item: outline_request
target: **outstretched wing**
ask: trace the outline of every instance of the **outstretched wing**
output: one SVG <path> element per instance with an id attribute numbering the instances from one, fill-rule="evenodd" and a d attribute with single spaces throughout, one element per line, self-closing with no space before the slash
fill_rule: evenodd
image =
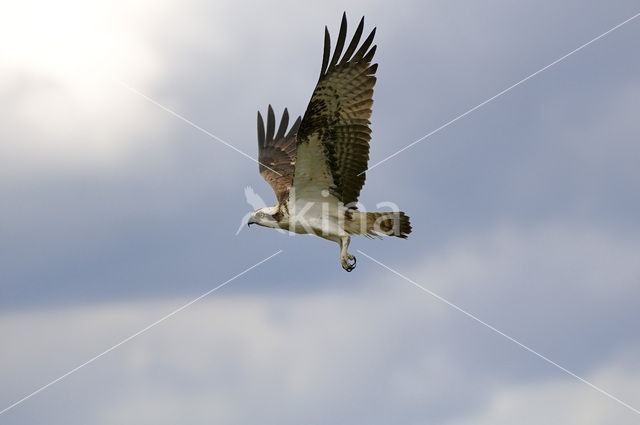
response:
<path id="1" fill-rule="evenodd" d="M 324 56 L 319 80 L 301 123 L 297 138 L 297 161 L 293 183 L 297 197 L 303 196 L 315 199 L 322 190 L 327 190 L 347 206 L 353 207 L 358 198 L 365 181 L 365 173 L 369 157 L 370 125 L 373 90 L 376 80 L 375 75 L 377 64 L 370 65 L 377 46 L 370 47 L 375 34 L 375 28 L 358 49 L 363 30 L 364 17 L 360 22 L 351 41 L 342 55 L 347 29 L 346 15 L 344 13 L 335 50 L 330 61 L 330 35 L 325 26 Z"/>
<path id="2" fill-rule="evenodd" d="M 296 135 L 302 118 L 297 119 L 287 134 L 285 135 L 289 120 L 288 112 L 285 107 L 277 132 L 275 132 L 275 116 L 271 105 L 268 106 L 266 133 L 263 119 L 259 111 L 258 113 L 257 124 L 259 160 L 259 171 L 263 178 L 267 181 L 274 191 L 279 203 L 283 203 L 288 198 L 296 163 Z"/>

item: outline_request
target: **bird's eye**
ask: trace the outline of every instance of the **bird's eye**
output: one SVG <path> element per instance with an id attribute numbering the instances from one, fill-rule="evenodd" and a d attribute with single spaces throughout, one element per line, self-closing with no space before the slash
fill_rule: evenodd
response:
<path id="1" fill-rule="evenodd" d="M 258 214 L 259 219 L 260 218 L 263 218 L 264 216 L 264 212 L 263 214 L 262 212 Z"/>

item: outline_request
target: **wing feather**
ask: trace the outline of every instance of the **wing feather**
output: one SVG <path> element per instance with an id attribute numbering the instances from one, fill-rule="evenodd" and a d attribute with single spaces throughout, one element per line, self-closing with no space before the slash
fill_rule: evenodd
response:
<path id="1" fill-rule="evenodd" d="M 288 111 L 285 107 L 277 132 L 274 137 L 276 122 L 273 108 L 269 104 L 267 116 L 266 134 L 263 118 L 258 111 L 257 123 L 259 155 L 259 171 L 262 176 L 273 189 L 279 203 L 285 202 L 288 198 L 294 174 L 296 159 L 296 137 L 301 121 L 301 117 L 298 118 L 285 136 L 289 120 Z"/>
<path id="2" fill-rule="evenodd" d="M 326 27 L 323 60 L 320 77 L 300 125 L 297 138 L 297 164 L 293 181 L 297 197 L 301 193 L 310 196 L 318 196 L 317 192 L 326 189 L 347 206 L 353 206 L 357 200 L 365 180 L 365 173 L 369 157 L 369 143 L 371 136 L 370 124 L 373 90 L 376 80 L 374 75 L 378 66 L 370 63 L 376 51 L 376 46 L 371 47 L 375 33 L 375 27 L 356 52 L 363 31 L 364 17 L 360 22 L 342 58 L 341 54 L 346 40 L 347 24 L 346 15 L 343 16 L 336 47 L 330 62 L 331 51 L 329 34 Z"/>
<path id="3" fill-rule="evenodd" d="M 346 13 L 343 13 L 341 25 L 337 42 L 332 59 L 328 67 L 330 69 L 334 67 L 337 63 L 339 59 L 343 49 L 346 37 L 347 26 Z"/>
<path id="4" fill-rule="evenodd" d="M 270 104 L 268 108 L 267 121 L 267 129 L 266 138 L 268 141 L 272 141 L 273 139 L 275 128 L 275 117 L 274 112 Z"/>
<path id="5" fill-rule="evenodd" d="M 276 140 L 282 139 L 284 137 L 287 127 L 288 127 L 289 117 L 287 109 L 285 108 L 283 115 L 281 119 L 279 127 L 275 137 Z"/>
<path id="6" fill-rule="evenodd" d="M 323 62 L 322 62 L 320 78 L 322 78 L 322 75 L 326 72 L 330 56 L 330 35 L 327 27 L 325 26 L 324 48 L 323 57 Z"/>
<path id="7" fill-rule="evenodd" d="M 346 51 L 341 62 L 340 63 L 342 64 L 348 61 L 351 57 L 357 47 L 363 32 L 364 26 L 364 16 L 360 21 L 358 26 Z"/>

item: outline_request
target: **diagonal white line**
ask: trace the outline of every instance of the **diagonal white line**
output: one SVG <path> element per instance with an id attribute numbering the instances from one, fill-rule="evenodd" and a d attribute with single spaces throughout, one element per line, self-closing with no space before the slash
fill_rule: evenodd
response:
<path id="1" fill-rule="evenodd" d="M 243 275 L 274 257 L 284 251 L 280 250 L 270 256 L 262 260 L 238 274 L 173 311 L 140 330 L 104 351 L 38 389 L 0 411 L 0 415 L 8 411 L 41 392 L 79 370 L 95 361 L 145 332 L 185 309 Z"/>
<path id="2" fill-rule="evenodd" d="M 487 323 L 477 317 L 423 286 L 397 271 L 368 255 L 360 250 L 356 250 L 361 254 L 386 269 L 393 273 L 425 292 L 479 323 L 531 353 L 557 368 L 582 382 L 625 407 L 640 415 L 640 410 L 637 409 L 583 378 L 574 373 L 524 344 Z"/>
<path id="3" fill-rule="evenodd" d="M 282 174 L 270 167 L 260 162 L 250 155 L 232 145 L 205 129 L 169 108 L 163 105 L 126 83 L 118 79 L 113 79 L 118 83 L 130 91 L 138 95 L 186 123 L 217 141 L 234 150 L 249 159 L 263 166 L 281 176 Z"/>
<path id="4" fill-rule="evenodd" d="M 508 87 L 497 94 L 472 108 L 418 139 L 378 162 L 359 174 L 359 175 L 371 170 L 415 145 L 435 134 L 464 117 L 487 104 L 523 83 L 574 54 L 633 20 L 640 16 L 640 12 L 622 22 L 584 44 L 561 57 L 544 67 L 522 79 L 516 83 Z"/>

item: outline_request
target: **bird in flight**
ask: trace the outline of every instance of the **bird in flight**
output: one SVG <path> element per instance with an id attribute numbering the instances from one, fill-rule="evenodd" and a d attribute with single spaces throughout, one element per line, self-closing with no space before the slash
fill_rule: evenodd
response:
<path id="1" fill-rule="evenodd" d="M 356 258 L 347 252 L 351 235 L 362 235 L 372 238 L 387 235 L 405 238 L 411 231 L 409 217 L 403 212 L 365 212 L 357 209 L 357 201 L 364 182 L 369 158 L 370 124 L 373 90 L 376 80 L 377 64 L 370 64 L 377 48 L 372 46 L 375 30 L 360 44 L 364 23 L 363 17 L 345 51 L 347 16 L 343 14 L 339 36 L 332 56 L 329 32 L 325 26 L 324 51 L 320 76 L 303 117 L 298 117 L 288 131 L 289 115 L 285 108 L 277 130 L 274 112 L 270 104 L 267 113 L 266 127 L 259 111 L 257 120 L 259 172 L 274 190 L 278 204 L 258 209 L 251 213 L 248 223 L 303 234 L 313 234 L 339 244 L 341 267 L 350 272 L 355 268 Z"/>

